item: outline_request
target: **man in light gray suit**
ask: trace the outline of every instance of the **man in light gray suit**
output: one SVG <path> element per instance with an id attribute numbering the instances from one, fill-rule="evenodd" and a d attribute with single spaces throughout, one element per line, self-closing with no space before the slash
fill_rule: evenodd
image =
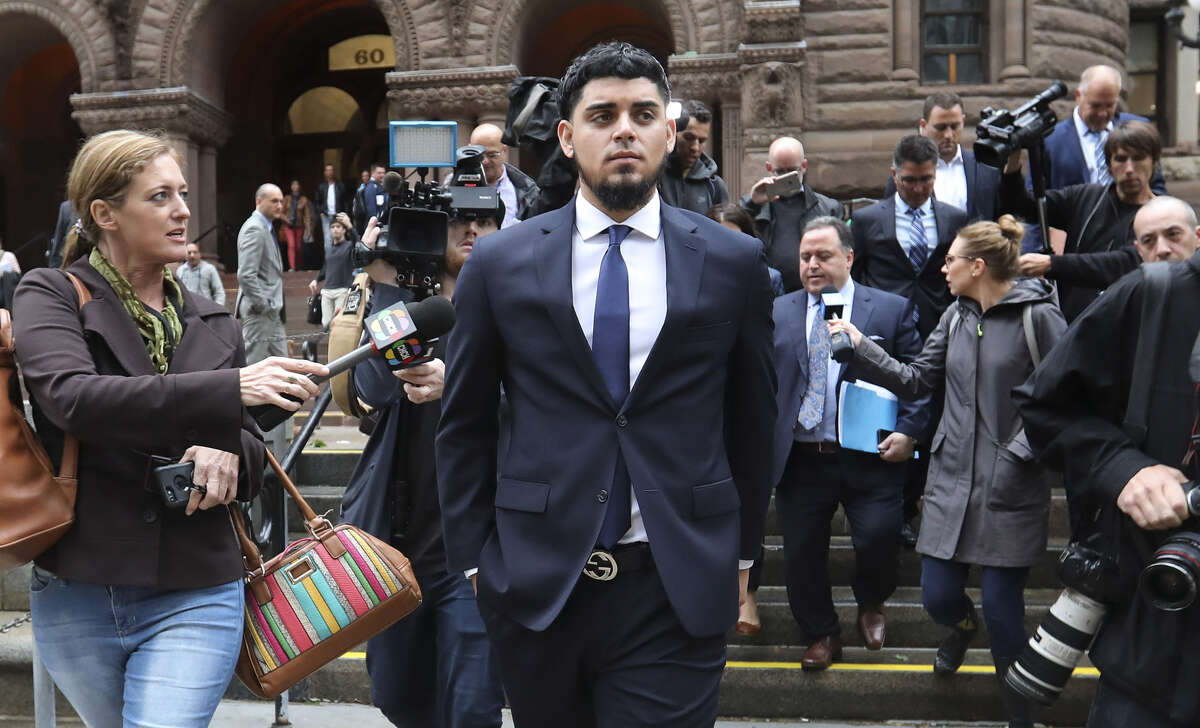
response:
<path id="1" fill-rule="evenodd" d="M 242 320 L 247 363 L 253 363 L 271 356 L 287 356 L 283 316 L 284 301 L 281 258 L 271 224 L 282 215 L 282 192 L 275 184 L 265 183 L 258 188 L 255 197 L 255 210 L 243 224 L 238 234 L 238 264 L 237 275 L 239 289 L 235 305 L 235 315 Z"/>

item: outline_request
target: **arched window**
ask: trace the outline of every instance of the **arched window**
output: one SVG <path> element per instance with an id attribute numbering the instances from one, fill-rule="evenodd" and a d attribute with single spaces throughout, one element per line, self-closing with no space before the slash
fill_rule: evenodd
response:
<path id="1" fill-rule="evenodd" d="M 320 86 L 307 91 L 297 98 L 290 106 L 287 117 L 288 123 L 287 134 L 336 133 L 346 131 L 360 108 L 352 96 L 339 88 L 328 86 Z"/>

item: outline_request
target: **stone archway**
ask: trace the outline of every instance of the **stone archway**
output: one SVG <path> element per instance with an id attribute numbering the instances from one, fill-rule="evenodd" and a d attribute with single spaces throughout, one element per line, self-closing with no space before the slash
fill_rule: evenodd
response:
<path id="1" fill-rule="evenodd" d="M 71 20 L 55 16 L 44 7 L 31 8 L 19 3 L 0 3 L 0 114 L 0 233 L 6 249 L 16 252 L 23 268 L 45 264 L 47 232 L 53 230 L 59 203 L 64 197 L 66 172 L 83 135 L 73 117 L 69 97 L 81 90 L 88 59 L 94 63 L 96 54 L 92 46 L 82 45 L 89 57 L 81 58 L 68 32 L 78 31 Z M 91 82 L 96 82 L 93 64 Z"/>
<path id="2" fill-rule="evenodd" d="M 32 16 L 54 27 L 70 45 L 79 67 L 80 77 L 80 91 L 87 92 L 106 90 L 114 84 L 112 77 L 116 56 L 114 39 L 108 31 L 108 22 L 97 10 L 92 3 L 82 0 L 0 0 L 0 18 L 16 15 Z M 6 24 L 3 29 L 11 32 L 14 26 Z M 97 33 L 91 29 L 101 29 Z"/>

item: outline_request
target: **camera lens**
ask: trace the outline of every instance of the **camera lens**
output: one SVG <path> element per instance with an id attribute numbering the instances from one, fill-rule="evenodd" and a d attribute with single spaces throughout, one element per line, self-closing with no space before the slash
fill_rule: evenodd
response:
<path id="1" fill-rule="evenodd" d="M 1006 683 L 1015 692 L 1033 702 L 1048 706 L 1058 698 L 1100 626 L 1106 613 L 1106 606 L 1071 588 L 1067 588 L 1062 593 L 1005 676 Z"/>
<path id="2" fill-rule="evenodd" d="M 1142 571 L 1139 581 L 1140 590 L 1147 600 L 1156 608 L 1167 611 L 1177 611 L 1187 608 L 1195 601 L 1197 594 L 1197 583 L 1200 579 L 1200 535 L 1192 532 L 1181 532 L 1168 537 L 1156 551 L 1153 559 Z"/>

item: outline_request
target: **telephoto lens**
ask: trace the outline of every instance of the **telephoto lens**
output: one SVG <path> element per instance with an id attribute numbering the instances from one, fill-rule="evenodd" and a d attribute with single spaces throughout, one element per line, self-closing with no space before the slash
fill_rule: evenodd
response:
<path id="1" fill-rule="evenodd" d="M 1185 530 L 1172 534 L 1157 549 L 1152 560 L 1142 571 L 1139 578 L 1139 590 L 1152 606 L 1165 611 L 1180 611 L 1194 604 L 1197 594 L 1197 585 L 1200 580 L 1200 532 Z M 1182 483 L 1191 515 L 1195 517 L 1200 511 L 1200 488 L 1194 482 Z"/>
<path id="2" fill-rule="evenodd" d="M 1058 573 L 1066 587 L 1039 626 L 1020 655 L 1005 674 L 1005 681 L 1013 691 L 1032 702 L 1047 706 L 1052 704 L 1061 694 L 1079 661 L 1090 646 L 1107 612 L 1106 602 L 1112 601 L 1117 564 L 1100 548 L 1093 548 L 1100 542 L 1089 540 L 1086 544 L 1070 543 L 1060 557 Z"/>

